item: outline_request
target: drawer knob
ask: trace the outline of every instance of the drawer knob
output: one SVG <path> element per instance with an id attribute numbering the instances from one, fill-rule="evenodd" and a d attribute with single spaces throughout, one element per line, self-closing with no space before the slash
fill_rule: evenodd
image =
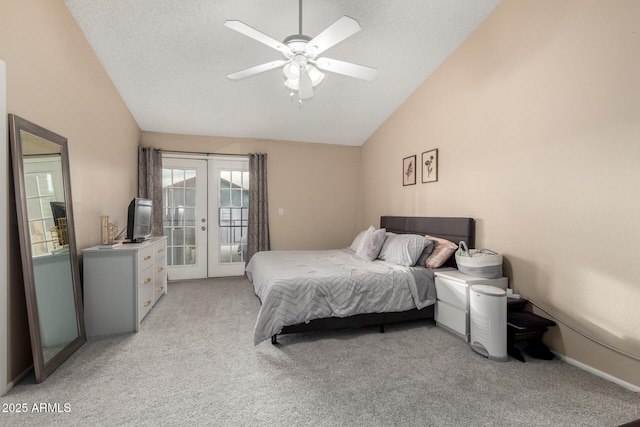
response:
<path id="1" fill-rule="evenodd" d="M 164 269 L 165 268 L 161 267 L 157 269 L 158 272 L 162 272 Z"/>
<path id="2" fill-rule="evenodd" d="M 144 259 L 145 261 L 151 259 L 151 256 L 145 256 Z"/>
<path id="3" fill-rule="evenodd" d="M 147 284 L 151 282 L 152 279 L 150 278 L 148 278 L 144 280 L 143 284 Z"/>
<path id="4" fill-rule="evenodd" d="M 164 250 L 164 248 L 161 248 L 157 250 L 158 253 L 162 253 Z"/>
<path id="5" fill-rule="evenodd" d="M 151 303 L 151 301 L 149 300 L 144 302 L 144 307 L 148 307 Z"/>
<path id="6" fill-rule="evenodd" d="M 156 290 L 159 292 L 163 291 L 164 287 L 162 286 L 158 287 Z"/>

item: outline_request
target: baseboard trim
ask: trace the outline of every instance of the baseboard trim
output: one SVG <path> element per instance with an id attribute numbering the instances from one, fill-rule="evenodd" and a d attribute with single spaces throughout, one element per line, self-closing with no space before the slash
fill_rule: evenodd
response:
<path id="1" fill-rule="evenodd" d="M 4 393 L 8 393 L 11 389 L 20 382 L 28 375 L 34 370 L 33 365 L 32 365 L 24 371 L 11 381 L 7 384 L 6 389 Z"/>
<path id="2" fill-rule="evenodd" d="M 555 356 L 564 362 L 577 367 L 597 376 L 619 385 L 633 392 L 640 393 L 640 387 L 620 379 L 590 366 L 576 360 L 555 352 L 554 351 Z"/>

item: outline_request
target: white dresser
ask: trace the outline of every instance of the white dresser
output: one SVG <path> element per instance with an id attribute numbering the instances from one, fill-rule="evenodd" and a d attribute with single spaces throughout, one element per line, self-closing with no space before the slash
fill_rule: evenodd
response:
<path id="1" fill-rule="evenodd" d="M 435 308 L 435 318 L 436 324 L 450 331 L 468 341 L 470 337 L 469 296 L 469 286 L 478 284 L 494 286 L 504 290 L 508 288 L 508 278 L 504 277 L 493 279 L 486 279 L 474 277 L 463 274 L 456 270 L 435 271 L 435 283 L 437 296 L 437 300 Z"/>
<path id="2" fill-rule="evenodd" d="M 87 336 L 91 336 L 138 331 L 142 320 L 162 295 L 167 293 L 166 255 L 166 237 L 153 237 L 143 243 L 123 244 L 113 249 L 102 249 L 97 246 L 83 250 L 84 270 L 84 304 L 85 324 Z"/>

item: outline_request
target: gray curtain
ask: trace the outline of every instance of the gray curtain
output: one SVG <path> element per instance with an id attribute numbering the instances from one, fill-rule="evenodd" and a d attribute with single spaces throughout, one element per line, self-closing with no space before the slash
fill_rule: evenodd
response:
<path id="1" fill-rule="evenodd" d="M 153 211 L 151 233 L 154 236 L 163 236 L 162 201 L 162 150 L 148 147 L 139 147 L 138 156 L 138 197 L 149 199 L 153 201 Z"/>
<path id="2" fill-rule="evenodd" d="M 268 217 L 267 176 L 267 154 L 261 153 L 253 153 L 249 155 L 249 213 L 248 230 L 246 264 L 247 263 L 256 252 L 270 250 L 269 224 Z"/>

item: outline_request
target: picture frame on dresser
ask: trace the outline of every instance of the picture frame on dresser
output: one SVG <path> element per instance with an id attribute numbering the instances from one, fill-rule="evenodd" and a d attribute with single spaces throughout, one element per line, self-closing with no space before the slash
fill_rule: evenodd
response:
<path id="1" fill-rule="evenodd" d="M 415 155 L 403 158 L 403 186 L 416 185 L 416 166 L 417 156 Z"/>

